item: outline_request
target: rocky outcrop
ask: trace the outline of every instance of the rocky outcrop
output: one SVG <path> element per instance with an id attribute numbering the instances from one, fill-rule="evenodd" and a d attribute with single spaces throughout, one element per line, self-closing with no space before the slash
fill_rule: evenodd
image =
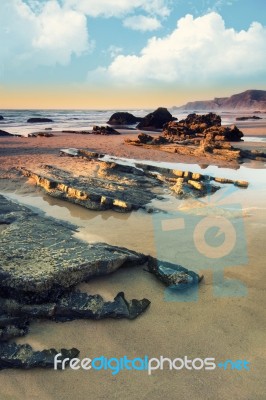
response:
<path id="1" fill-rule="evenodd" d="M 4 120 L 4 118 L 1 114 L 0 116 L 0 120 Z"/>
<path id="2" fill-rule="evenodd" d="M 52 119 L 40 117 L 32 117 L 34 118 L 30 118 L 26 121 L 29 123 L 48 123 L 55 122 Z"/>
<path id="3" fill-rule="evenodd" d="M 212 113 L 203 115 L 189 114 L 187 118 L 178 122 L 171 122 L 165 125 L 164 128 L 163 135 L 167 138 L 177 139 L 182 140 L 194 138 L 199 138 L 206 137 L 210 133 L 212 134 L 213 140 L 224 141 L 240 141 L 244 134 L 234 125 L 230 127 L 225 127 L 221 126 L 221 119 L 219 115 Z"/>
<path id="4" fill-rule="evenodd" d="M 32 320 L 46 319 L 63 322 L 76 319 L 86 319 L 121 318 L 134 319 L 144 312 L 150 305 L 150 301 L 146 298 L 139 300 L 134 299 L 127 301 L 122 291 L 111 301 L 106 301 L 99 295 L 91 295 L 75 290 L 74 286 L 93 277 L 109 274 L 123 266 L 140 265 L 149 261 L 148 266 L 150 272 L 167 285 L 170 284 L 182 288 L 185 283 L 187 289 L 200 281 L 199 275 L 178 266 L 178 275 L 173 277 L 174 264 L 167 264 L 167 270 L 162 269 L 163 262 L 154 259 L 129 250 L 101 243 L 88 244 L 79 240 L 73 236 L 74 226 L 37 214 L 25 207 L 0 196 L 0 224 L 5 226 L 1 231 L 0 251 L 1 255 L 0 272 L 0 369 L 9 368 L 30 368 L 39 367 L 50 368 L 54 366 L 54 358 L 56 354 L 61 353 L 70 360 L 80 354 L 76 348 L 58 350 L 52 349 L 35 352 L 29 345 L 19 345 L 8 341 L 27 334 Z"/>
<path id="5" fill-rule="evenodd" d="M 137 125 L 137 128 L 140 129 L 147 130 L 162 129 L 164 125 L 165 124 L 176 119 L 172 115 L 166 108 L 161 107 L 154 111 L 154 112 L 150 113 L 143 118 L 141 122 Z"/>
<path id="6" fill-rule="evenodd" d="M 37 171 L 32 171 L 25 169 L 20 169 L 23 175 L 32 179 L 51 196 L 77 204 L 89 209 L 100 211 L 111 209 L 118 212 L 128 212 L 142 208 L 150 213 L 152 209 L 148 204 L 157 197 L 164 194 L 166 189 L 171 190 L 173 174 L 171 170 L 153 167 L 153 171 L 161 170 L 159 174 L 153 174 L 143 165 L 139 167 L 104 161 L 91 157 L 91 153 L 84 150 L 80 150 L 70 149 L 69 155 L 64 148 L 61 153 L 74 157 L 81 157 L 87 159 L 87 175 L 78 178 L 74 176 L 66 171 L 50 166 L 44 166 Z M 205 191 L 195 191 L 191 188 L 186 192 L 186 197 L 196 197 L 205 196 Z"/>
<path id="7" fill-rule="evenodd" d="M 142 118 L 138 117 L 136 117 L 132 114 L 127 112 L 117 112 L 112 115 L 107 123 L 111 125 L 123 125 L 121 126 L 128 125 L 132 125 L 142 121 Z"/>
<path id="8" fill-rule="evenodd" d="M 210 110 L 214 111 L 229 110 L 227 111 L 235 110 L 233 111 L 242 110 L 253 110 L 266 111 L 266 90 L 247 90 L 247 91 L 227 97 L 221 98 L 216 98 L 212 100 L 204 101 L 196 101 L 190 102 L 180 107 L 174 107 L 174 109 L 183 110 L 192 110 L 201 111 Z"/>
<path id="9" fill-rule="evenodd" d="M 111 127 L 107 126 L 93 126 L 92 134 L 101 135 L 120 135 L 120 133 Z"/>

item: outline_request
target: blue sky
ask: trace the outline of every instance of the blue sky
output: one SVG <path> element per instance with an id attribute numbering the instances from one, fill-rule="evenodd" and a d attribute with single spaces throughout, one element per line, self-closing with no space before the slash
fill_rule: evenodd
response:
<path id="1" fill-rule="evenodd" d="M 266 0 L 51 0 L 1 0 L 0 5 L 0 83 L 3 93 L 11 93 L 15 96 L 16 91 L 53 88 L 76 93 L 86 90 L 96 93 L 98 88 L 105 89 L 122 94 L 127 87 L 127 96 L 139 94 L 143 96 L 154 93 L 165 98 L 169 94 L 172 102 L 174 92 L 182 93 L 183 98 L 207 97 L 213 94 L 218 96 L 251 88 L 266 89 Z M 181 94 L 177 99 L 177 103 L 182 100 Z"/>

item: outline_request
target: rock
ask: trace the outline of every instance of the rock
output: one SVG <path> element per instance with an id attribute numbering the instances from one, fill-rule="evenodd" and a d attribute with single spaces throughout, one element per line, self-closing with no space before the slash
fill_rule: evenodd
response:
<path id="1" fill-rule="evenodd" d="M 145 116 L 143 119 L 137 126 L 138 129 L 145 129 L 149 130 L 156 129 L 162 129 L 164 125 L 165 124 L 175 119 L 167 109 L 161 107 L 159 108 L 153 112 Z"/>
<path id="2" fill-rule="evenodd" d="M 152 136 L 142 133 L 138 135 L 139 144 L 140 143 L 141 143 L 145 144 L 150 143 L 152 142 L 154 138 Z"/>
<path id="3" fill-rule="evenodd" d="M 158 279 L 168 286 L 174 287 L 182 290 L 187 289 L 197 284 L 202 280 L 203 276 L 200 277 L 199 275 L 192 271 L 190 271 L 183 267 L 182 266 L 163 261 L 157 260 L 151 257 L 148 263 L 148 268 L 149 272 L 153 273 Z"/>
<path id="4" fill-rule="evenodd" d="M 4 120 L 4 118 L 1 114 L 0 116 L 0 120 Z"/>
<path id="5" fill-rule="evenodd" d="M 246 188 L 250 185 L 249 184 L 247 181 L 238 180 L 234 182 L 234 185 L 239 187 Z"/>
<path id="6" fill-rule="evenodd" d="M 173 174 L 179 177 L 183 177 L 184 171 L 178 170 L 173 170 Z"/>
<path id="7" fill-rule="evenodd" d="M 243 132 L 242 132 L 234 125 L 230 126 L 232 127 L 210 127 L 204 131 L 204 135 L 205 139 L 207 136 L 212 139 L 210 140 L 223 141 L 231 141 L 229 142 L 236 141 L 240 141 L 243 136 Z"/>
<path id="8" fill-rule="evenodd" d="M 238 121 L 242 121 L 251 120 L 258 120 L 263 118 L 261 117 L 256 116 L 252 115 L 254 116 L 250 116 L 236 117 L 237 122 Z"/>
<path id="9" fill-rule="evenodd" d="M 204 190 L 204 186 L 203 183 L 196 181 L 192 180 L 188 180 L 188 184 L 189 184 L 195 188 L 196 189 L 201 191 Z"/>
<path id="10" fill-rule="evenodd" d="M 93 126 L 92 134 L 93 132 L 93 134 L 110 135 L 120 135 L 120 133 L 111 127 L 107 126 Z"/>
<path id="11" fill-rule="evenodd" d="M 159 137 L 153 138 L 152 143 L 154 145 L 159 145 L 168 143 L 168 140 L 163 136 L 157 136 Z"/>
<path id="12" fill-rule="evenodd" d="M 210 113 L 202 115 L 197 115 L 196 113 L 192 113 L 187 116 L 186 119 L 180 121 L 180 123 L 184 123 L 185 125 L 190 126 L 192 125 L 194 130 L 199 130 L 203 131 L 207 128 L 214 126 L 221 126 L 221 117 L 218 115 L 214 113 Z"/>
<path id="13" fill-rule="evenodd" d="M 226 183 L 230 184 L 235 182 L 234 181 L 230 179 L 225 178 L 221 178 L 218 177 L 214 178 L 215 181 L 221 183 L 228 184 Z"/>
<path id="14" fill-rule="evenodd" d="M 41 132 L 37 134 L 37 137 L 54 137 L 54 134 L 46 132 Z"/>
<path id="15" fill-rule="evenodd" d="M 26 121 L 29 123 L 42 123 L 55 122 L 52 119 L 40 117 L 32 117 L 34 118 L 30 118 Z"/>
<path id="16" fill-rule="evenodd" d="M 71 350 L 61 349 L 58 351 L 54 349 L 45 350 L 41 351 L 33 351 L 32 347 L 27 344 L 19 345 L 15 343 L 2 343 L 0 347 L 0 369 L 17 368 L 23 369 L 27 369 L 39 367 L 46 368 L 54 368 L 54 359 L 57 354 L 61 353 L 63 358 L 69 358 L 65 365 L 68 365 L 71 359 L 76 358 L 79 354 L 79 350 L 75 348 L 69 349 Z M 60 370 L 60 363 L 58 367 Z"/>
<path id="17" fill-rule="evenodd" d="M 0 137 L 5 136 L 13 136 L 13 135 L 3 130 L 0 130 Z"/>
<path id="18" fill-rule="evenodd" d="M 117 112 L 112 115 L 107 123 L 111 125 L 130 125 L 135 124 L 142 121 L 142 118 L 138 117 L 136 117 L 132 114 L 127 112 Z"/>
<path id="19" fill-rule="evenodd" d="M 25 207 L 14 203 L 0 195 L 0 222 L 8 226 L 1 233 L 0 251 L 1 255 L 0 276 L 0 296 L 24 301 L 28 298 L 31 302 L 42 302 L 47 299 L 49 303 L 57 299 L 64 291 L 83 281 L 86 281 L 95 276 L 105 275 L 112 272 L 125 265 L 141 265 L 147 260 L 146 256 L 126 249 L 108 245 L 103 243 L 87 244 L 79 240 L 73 236 L 74 227 L 61 221 L 39 215 Z M 38 232 L 38 240 L 32 240 Z"/>

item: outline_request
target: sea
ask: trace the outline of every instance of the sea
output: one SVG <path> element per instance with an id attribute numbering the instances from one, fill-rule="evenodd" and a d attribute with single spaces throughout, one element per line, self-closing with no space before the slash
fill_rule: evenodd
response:
<path id="1" fill-rule="evenodd" d="M 0 113 L 5 119 L 0 120 L 0 130 L 3 130 L 15 135 L 27 136 L 32 133 L 39 132 L 49 129 L 54 131 L 69 130 L 90 130 L 95 125 L 106 125 L 111 115 L 117 111 L 126 111 L 131 113 L 138 117 L 142 117 L 155 110 L 149 109 L 101 110 L 49 110 L 23 109 L 25 110 L 7 109 L 2 109 Z M 228 125 L 237 124 L 241 128 L 242 122 L 236 121 L 236 117 L 239 116 L 254 115 L 251 113 L 245 113 L 237 114 L 233 112 L 221 112 L 222 125 Z M 259 114 L 261 120 L 249 120 L 244 122 L 245 127 L 252 126 L 255 124 L 259 127 L 265 124 L 266 118 L 266 114 Z M 180 120 L 186 117 L 191 111 L 178 110 L 169 108 L 172 115 Z M 53 123 L 27 123 L 27 119 L 35 117 L 42 117 L 52 119 Z M 265 137 L 261 137 L 253 138 L 252 141 L 266 141 L 266 129 L 265 132 Z M 196 113 L 202 114 L 207 112 L 206 111 Z M 245 140 L 249 141 L 248 136 Z"/>

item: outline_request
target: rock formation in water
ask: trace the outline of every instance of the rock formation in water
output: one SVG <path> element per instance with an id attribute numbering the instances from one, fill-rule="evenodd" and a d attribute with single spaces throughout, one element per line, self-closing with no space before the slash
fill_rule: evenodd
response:
<path id="1" fill-rule="evenodd" d="M 4 118 L 1 114 L 0 116 L 0 120 L 4 120 Z"/>
<path id="2" fill-rule="evenodd" d="M 111 209 L 118 212 L 128 212 L 142 208 L 150 213 L 153 210 L 149 203 L 156 198 L 165 194 L 165 189 L 172 191 L 173 182 L 175 183 L 176 177 L 171 169 L 153 167 L 150 171 L 146 165 L 136 166 L 125 165 L 113 162 L 103 161 L 94 157 L 94 153 L 83 150 L 71 149 L 69 153 L 67 149 L 60 151 L 72 157 L 82 157 L 87 159 L 86 176 L 76 177 L 67 171 L 50 166 L 43 166 L 37 170 L 33 171 L 24 168 L 20 170 L 23 175 L 32 179 L 50 195 L 57 198 L 81 205 L 86 208 L 93 210 L 101 211 Z M 201 190 L 194 188 L 184 180 L 184 185 L 187 189 L 183 196 L 195 198 L 205 196 L 207 191 L 212 191 L 219 190 L 210 182 L 206 181 Z M 182 198 L 181 190 L 178 196 Z"/>
<path id="3" fill-rule="evenodd" d="M 49 123 L 54 122 L 53 120 L 49 118 L 39 117 L 32 117 L 34 118 L 30 118 L 26 121 L 29 123 Z"/>
<path id="4" fill-rule="evenodd" d="M 142 120 L 137 126 L 138 129 L 148 130 L 161 129 L 163 128 L 164 124 L 169 122 L 175 120 L 176 118 L 172 116 L 172 114 L 165 108 L 159 107 L 161 108 L 159 108 L 153 112 L 145 116 Z"/>
<path id="5" fill-rule="evenodd" d="M 115 112 L 110 118 L 107 123 L 111 125 L 132 125 L 142 121 L 142 118 L 134 116 L 133 114 L 126 112 Z"/>

